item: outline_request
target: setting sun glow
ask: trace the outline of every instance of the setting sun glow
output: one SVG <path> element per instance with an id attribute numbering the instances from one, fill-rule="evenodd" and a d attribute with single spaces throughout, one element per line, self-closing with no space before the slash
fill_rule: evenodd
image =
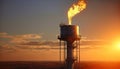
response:
<path id="1" fill-rule="evenodd" d="M 120 50 L 120 40 L 115 40 L 114 42 L 113 40 L 113 45 L 115 50 Z"/>
<path id="2" fill-rule="evenodd" d="M 120 41 L 116 41 L 115 43 L 116 49 L 119 49 L 120 51 Z"/>

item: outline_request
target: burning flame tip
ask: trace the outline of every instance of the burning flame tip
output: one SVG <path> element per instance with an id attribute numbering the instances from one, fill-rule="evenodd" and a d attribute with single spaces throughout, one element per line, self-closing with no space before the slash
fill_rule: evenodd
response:
<path id="1" fill-rule="evenodd" d="M 68 13 L 68 20 L 70 26 L 72 22 L 72 19 L 75 15 L 79 13 L 86 8 L 86 4 L 84 0 L 80 0 L 75 4 L 74 4 L 69 8 Z"/>

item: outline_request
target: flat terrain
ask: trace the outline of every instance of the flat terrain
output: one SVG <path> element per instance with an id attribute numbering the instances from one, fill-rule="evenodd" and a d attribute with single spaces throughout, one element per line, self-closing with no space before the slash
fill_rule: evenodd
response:
<path id="1" fill-rule="evenodd" d="M 10 61 L 8 62 L 0 62 L 0 69 L 65 69 L 64 66 L 64 64 L 59 62 L 51 61 L 36 61 L 38 62 L 34 61 Z M 81 67 L 77 68 L 79 67 L 76 68 L 75 66 L 75 69 L 120 69 L 120 62 L 82 62 L 79 64 L 77 64 L 78 67 L 78 65 Z"/>
<path id="2" fill-rule="evenodd" d="M 53 62 L 49 61 L 50 62 L 46 61 L 42 62 L 44 61 L 37 61 L 39 62 L 33 61 L 11 61 L 13 62 L 9 61 L 11 62 L 0 62 L 0 69 L 64 69 L 61 67 L 63 67 L 62 63 L 57 62 Z"/>

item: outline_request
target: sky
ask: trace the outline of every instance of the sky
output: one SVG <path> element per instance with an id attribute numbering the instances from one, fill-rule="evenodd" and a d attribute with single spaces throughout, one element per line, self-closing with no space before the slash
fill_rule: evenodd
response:
<path id="1" fill-rule="evenodd" d="M 0 0 L 0 55 L 1 57 L 0 61 L 22 61 L 26 60 L 31 61 L 37 60 L 35 61 L 41 60 L 39 61 L 50 60 L 58 60 L 59 51 L 56 49 L 52 49 L 59 46 L 57 37 L 59 34 L 59 24 L 62 23 L 68 24 L 67 16 L 67 12 L 69 8 L 73 3 L 77 1 L 78 0 Z M 118 0 L 86 0 L 87 6 L 87 8 L 83 11 L 74 17 L 73 18 L 72 24 L 79 25 L 80 29 L 80 34 L 82 35 L 83 39 L 82 38 L 83 43 L 81 46 L 81 60 L 87 61 L 102 60 L 119 60 L 120 56 L 118 56 L 119 52 L 120 51 L 112 52 L 115 47 L 112 47 L 112 45 L 108 46 L 109 44 L 106 45 L 106 43 L 101 45 L 101 41 L 109 41 L 114 44 L 114 41 L 120 41 L 120 1 Z M 111 53 L 117 55 L 113 55 L 110 59 L 111 54 Z M 95 41 L 99 41 L 97 45 L 96 45 Z M 49 59 L 48 56 L 52 56 Z"/>

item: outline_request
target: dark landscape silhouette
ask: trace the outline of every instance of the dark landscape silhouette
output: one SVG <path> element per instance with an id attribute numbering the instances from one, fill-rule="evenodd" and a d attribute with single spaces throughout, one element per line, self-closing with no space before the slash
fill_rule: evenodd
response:
<path id="1" fill-rule="evenodd" d="M 56 61 L 8 61 L 10 62 L 6 61 L 2 61 L 4 62 L 0 62 L 0 69 L 65 69 L 64 66 L 64 64 Z M 120 65 L 119 67 L 120 63 L 120 62 L 86 62 L 88 61 L 85 62 L 81 61 L 83 62 L 79 62 L 81 63 L 76 65 L 79 65 L 79 67 L 75 67 L 75 69 L 120 69 Z"/>

